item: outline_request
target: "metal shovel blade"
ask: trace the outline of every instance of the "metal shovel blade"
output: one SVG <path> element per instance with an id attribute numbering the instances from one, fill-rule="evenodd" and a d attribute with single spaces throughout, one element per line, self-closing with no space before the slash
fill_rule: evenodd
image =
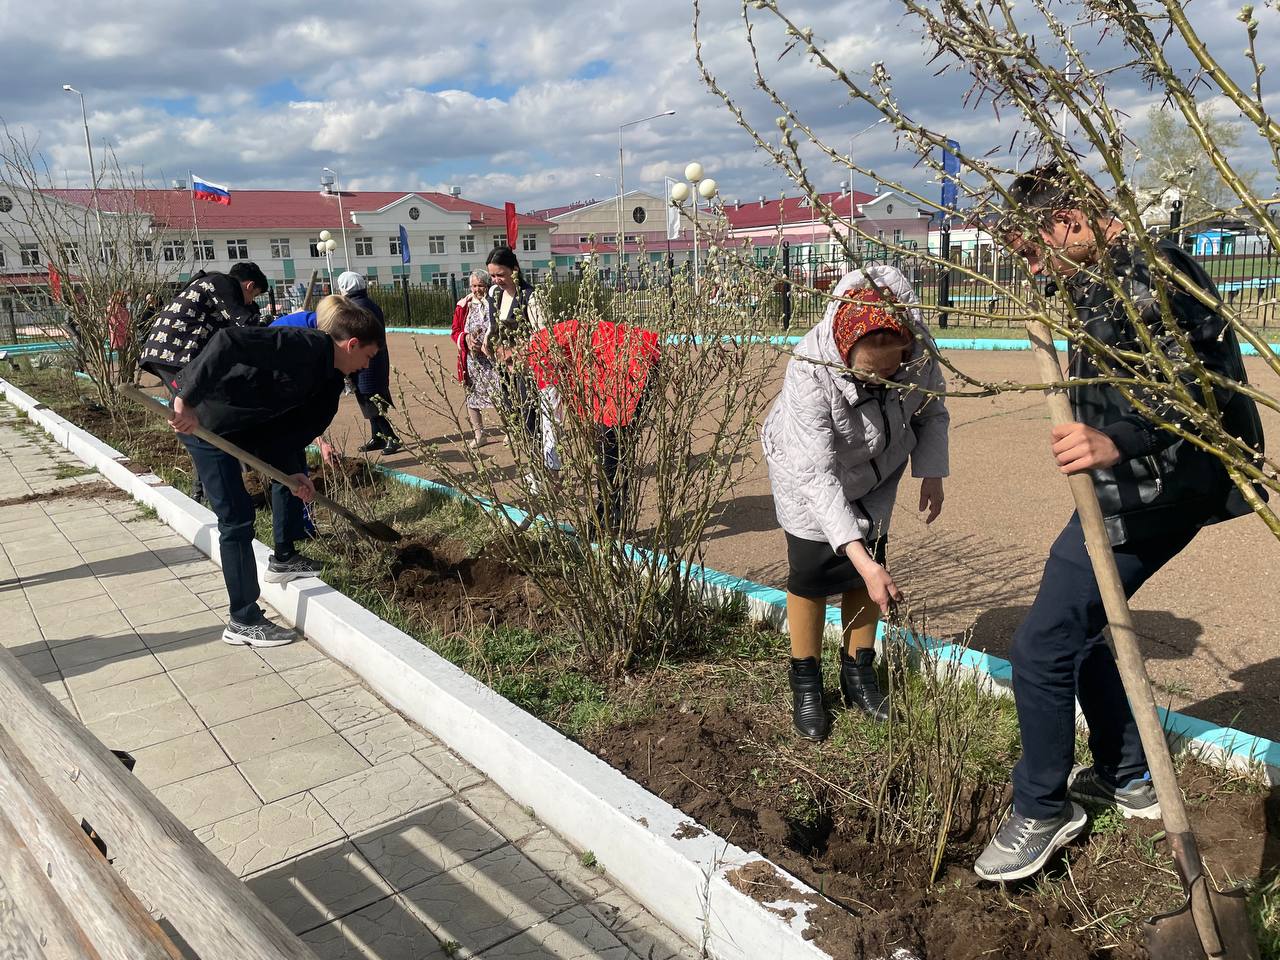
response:
<path id="1" fill-rule="evenodd" d="M 1208 937 L 1202 937 L 1192 913 L 1190 897 L 1179 910 L 1152 919 L 1144 923 L 1147 949 L 1152 960 L 1261 960 L 1256 939 L 1248 917 L 1245 894 L 1239 890 L 1220 892 L 1208 888 L 1206 883 L 1205 888 L 1216 928 Z M 1210 940 L 1210 946 L 1206 947 L 1205 939 Z M 1219 952 L 1210 953 L 1209 948 Z"/>

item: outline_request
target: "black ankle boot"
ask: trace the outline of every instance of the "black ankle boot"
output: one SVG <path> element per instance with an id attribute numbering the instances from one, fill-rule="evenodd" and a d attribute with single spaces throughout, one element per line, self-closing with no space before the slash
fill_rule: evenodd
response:
<path id="1" fill-rule="evenodd" d="M 821 667 L 817 658 L 810 657 L 801 659 L 791 658 L 789 681 L 793 695 L 793 724 L 800 736 L 810 740 L 821 741 L 827 738 L 831 726 L 823 702 L 823 689 Z"/>
<path id="2" fill-rule="evenodd" d="M 890 703 L 888 697 L 882 692 L 874 665 L 875 649 L 859 649 L 852 658 L 842 647 L 840 651 L 841 670 L 840 685 L 844 702 L 847 707 L 857 709 L 878 721 L 884 722 L 889 719 Z"/>

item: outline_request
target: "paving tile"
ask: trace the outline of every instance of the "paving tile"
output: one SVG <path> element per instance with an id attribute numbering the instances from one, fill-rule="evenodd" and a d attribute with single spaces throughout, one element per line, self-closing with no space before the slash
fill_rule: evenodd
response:
<path id="1" fill-rule="evenodd" d="M 402 756 L 316 788 L 312 792 L 347 833 L 352 835 L 400 818 L 418 808 L 449 796 L 449 789 L 411 757 Z"/>
<path id="2" fill-rule="evenodd" d="M 64 672 L 70 672 L 101 661 L 111 661 L 127 657 L 138 652 L 149 655 L 145 646 L 137 635 L 131 631 L 109 636 L 104 636 L 61 644 L 52 648 L 52 656 Z"/>
<path id="3" fill-rule="evenodd" d="M 545 828 L 517 842 L 517 847 L 566 890 L 582 901 L 590 901 L 605 893 L 613 886 L 600 870 L 583 864 L 581 855 L 550 830 Z"/>
<path id="4" fill-rule="evenodd" d="M 295 934 L 310 930 L 335 918 L 344 916 L 391 895 L 394 891 L 351 843 L 344 841 L 308 853 L 246 878 L 245 883 Z"/>
<path id="5" fill-rule="evenodd" d="M 216 591 L 225 601 L 225 583 L 221 570 L 214 566 L 211 571 L 189 576 L 182 578 L 183 585 L 190 591 L 198 595 Z"/>
<path id="6" fill-rule="evenodd" d="M 223 629 L 226 625 L 226 619 L 205 609 L 196 612 L 173 616 L 169 619 L 147 623 L 138 632 L 148 646 L 154 648 L 168 645 L 200 634 Z"/>
<path id="7" fill-rule="evenodd" d="M 258 713 L 296 701 L 299 697 L 296 691 L 273 673 L 249 680 L 216 687 L 212 689 L 188 694 L 189 702 L 207 725 L 212 726 Z M 222 658 L 229 661 L 243 658 Z"/>
<path id="8" fill-rule="evenodd" d="M 603 923 L 583 906 L 577 906 L 538 924 L 484 952 L 486 960 L 601 960 L 634 960 L 633 954 Z"/>
<path id="9" fill-rule="evenodd" d="M 485 782 L 485 777 L 478 770 L 459 758 L 444 746 L 440 745 L 426 750 L 415 752 L 414 756 L 430 771 L 455 791 L 459 792 Z"/>
<path id="10" fill-rule="evenodd" d="M 208 608 L 198 597 L 183 588 L 183 593 L 165 594 L 168 599 L 135 602 L 136 596 L 130 596 L 122 610 L 126 618 L 136 628 L 168 620 L 179 616 L 205 613 Z"/>
<path id="11" fill-rule="evenodd" d="M 211 730 L 233 761 L 239 763 L 274 752 L 288 746 L 329 735 L 334 732 L 323 719 L 303 701 L 217 726 Z"/>
<path id="12" fill-rule="evenodd" d="M 79 708 L 87 723 L 115 715 L 133 712 L 168 702 L 182 700 L 182 694 L 167 676 L 155 675 L 97 690 L 86 691 L 79 695 L 73 694 Z"/>
<path id="13" fill-rule="evenodd" d="M 623 892 L 613 889 L 585 907 L 638 957 L 655 960 L 698 960 L 700 953 Z"/>
<path id="14" fill-rule="evenodd" d="M 169 667 L 170 676 L 178 687 L 189 697 L 222 687 L 272 675 L 270 668 L 250 650 L 224 643 L 219 637 L 204 642 L 214 643 L 220 656 L 179 668 Z M 156 651 L 157 657 L 173 648 L 165 647 Z"/>
<path id="15" fill-rule="evenodd" d="M 462 796 L 475 810 L 509 839 L 515 841 L 530 835 L 541 829 L 541 825 L 518 804 L 493 783 L 487 781 L 481 785 L 467 789 Z"/>
<path id="16" fill-rule="evenodd" d="M 281 671 L 280 675 L 305 698 L 310 698 L 360 683 L 357 676 L 334 661 L 326 658 Z"/>
<path id="17" fill-rule="evenodd" d="M 104 603 L 100 611 L 86 612 L 84 616 L 43 625 L 41 629 L 46 641 L 52 646 L 83 641 L 99 637 L 115 636 L 124 633 L 134 633 L 133 629 L 123 615 L 112 603 L 108 609 Z"/>
<path id="18" fill-rule="evenodd" d="M 56 699 L 72 710 L 73 715 L 78 718 L 78 714 L 71 705 L 71 698 L 64 681 L 59 675 L 50 675 L 38 679 L 45 690 Z"/>
<path id="19" fill-rule="evenodd" d="M 90 564 L 92 569 L 109 595 L 113 596 L 121 606 L 147 603 L 153 588 L 174 584 L 174 578 L 163 564 L 148 564 L 145 559 L 130 557 Z M 126 563 L 135 569 L 126 569 Z M 104 567 L 111 563 L 114 567 Z"/>
<path id="20" fill-rule="evenodd" d="M 351 727 L 355 727 L 390 713 L 390 708 L 378 698 L 363 687 L 353 686 L 309 699 L 308 703 L 335 729 L 341 731 Z"/>
<path id="21" fill-rule="evenodd" d="M 130 713 L 119 714 L 95 721 L 85 721 L 85 725 L 102 743 L 110 748 L 133 751 L 192 733 L 203 728 L 199 718 L 185 701 L 178 700 Z"/>
<path id="22" fill-rule="evenodd" d="M 246 812 L 196 830 L 195 835 L 238 876 L 243 877 L 344 838 L 343 831 L 310 793 L 302 793 Z"/>
<path id="23" fill-rule="evenodd" d="M 104 590 L 101 594 L 68 603 L 32 603 L 31 608 L 42 629 L 46 631 L 50 628 L 63 626 L 113 613 L 119 612 L 114 600 Z M 122 626 L 128 627 L 127 622 L 122 622 Z"/>
<path id="24" fill-rule="evenodd" d="M 438 741 L 413 726 L 396 714 L 389 714 L 344 730 L 343 735 L 370 763 L 374 764 L 438 745 Z"/>
<path id="25" fill-rule="evenodd" d="M 206 729 L 132 752 L 137 762 L 133 772 L 139 781 L 152 790 L 214 770 L 231 765 L 231 761 Z"/>
<path id="26" fill-rule="evenodd" d="M 198 664 L 202 665 L 223 660 L 237 659 L 247 667 L 253 666 L 256 658 L 242 646 L 231 645 L 222 640 L 222 629 L 216 628 L 161 646 L 149 646 L 151 651 L 167 670 L 176 672 Z M 141 627 L 140 632 L 145 644 L 147 627 Z"/>
<path id="27" fill-rule="evenodd" d="M 33 608 L 52 606 L 68 606 L 96 597 L 107 597 L 106 591 L 99 582 L 91 577 L 79 577 L 68 581 L 51 581 L 28 586 L 24 580 L 24 589 Z"/>
<path id="28" fill-rule="evenodd" d="M 508 845 L 404 891 L 402 897 L 420 911 L 428 927 L 440 942 L 454 941 L 470 953 L 479 953 L 574 905 L 573 899 L 513 846 Z"/>
<path id="29" fill-rule="evenodd" d="M 338 733 L 290 745 L 282 749 L 241 763 L 240 770 L 264 801 L 270 802 L 312 788 L 323 790 L 328 785 L 370 768 L 368 764 Z M 368 802 L 376 805 L 377 797 Z M 326 806 L 332 816 L 334 811 Z"/>
<path id="30" fill-rule="evenodd" d="M 277 647 L 256 649 L 257 654 L 275 670 L 281 672 L 328 658 L 318 647 L 301 637 L 298 641 Z M 224 607 L 226 603 L 225 591 L 220 596 L 220 602 Z"/>
<path id="31" fill-rule="evenodd" d="M 36 649 L 20 654 L 17 658 L 20 664 L 33 676 L 38 678 L 58 673 L 58 668 L 50 651 L 46 646 L 42 649 Z"/>
<path id="32" fill-rule="evenodd" d="M 76 695 L 82 695 L 91 691 L 163 673 L 163 665 L 148 652 L 135 652 L 129 655 L 106 661 L 95 662 L 67 670 L 65 679 L 69 690 Z"/>
<path id="33" fill-rule="evenodd" d="M 444 960 L 448 955 L 434 939 L 416 911 L 399 896 L 382 900 L 342 918 L 303 934 L 300 939 L 309 946 L 321 960 Z"/>
<path id="34" fill-rule="evenodd" d="M 455 798 L 448 798 L 433 805 L 413 812 L 386 825 L 353 837 L 353 842 L 386 880 L 397 890 L 405 890 L 429 878 L 504 846 L 507 840 Z"/>
<path id="35" fill-rule="evenodd" d="M 259 799 L 239 771 L 234 766 L 227 766 L 157 788 L 155 794 L 185 826 L 194 830 L 261 806 Z"/>

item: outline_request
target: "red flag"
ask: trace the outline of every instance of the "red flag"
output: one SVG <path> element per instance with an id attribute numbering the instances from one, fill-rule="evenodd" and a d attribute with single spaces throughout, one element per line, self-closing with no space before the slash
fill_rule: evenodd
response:
<path id="1" fill-rule="evenodd" d="M 516 212 L 515 204 L 508 201 L 505 205 L 506 227 L 508 245 L 514 250 L 518 241 L 519 231 L 519 227 L 518 218 Z"/>
<path id="2" fill-rule="evenodd" d="M 57 302 L 62 301 L 62 279 L 60 274 L 52 262 L 47 264 L 49 283 L 53 298 Z"/>

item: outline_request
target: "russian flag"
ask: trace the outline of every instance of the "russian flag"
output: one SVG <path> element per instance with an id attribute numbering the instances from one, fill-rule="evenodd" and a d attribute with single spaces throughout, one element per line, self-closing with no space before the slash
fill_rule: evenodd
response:
<path id="1" fill-rule="evenodd" d="M 229 188 L 192 176 L 192 187 L 194 195 L 197 199 L 205 200 L 223 205 L 230 205 L 231 199 Z"/>

